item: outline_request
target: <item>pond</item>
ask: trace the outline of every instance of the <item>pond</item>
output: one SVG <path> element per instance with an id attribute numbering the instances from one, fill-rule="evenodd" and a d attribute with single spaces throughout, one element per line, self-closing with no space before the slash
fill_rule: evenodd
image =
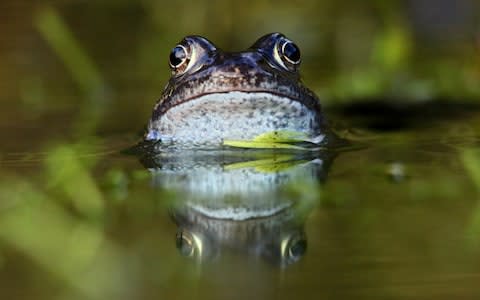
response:
<path id="1" fill-rule="evenodd" d="M 41 7 L 11 3 L 10 32 L 0 50 L 0 59 L 9 72 L 1 69 L 0 154 L 0 298 L 9 299 L 309 299 L 474 299 L 480 297 L 480 105 L 475 101 L 409 101 L 385 99 L 324 104 L 325 113 L 336 133 L 347 141 L 336 147 L 314 151 L 282 151 L 248 150 L 172 153 L 149 155 L 133 147 L 141 138 L 155 100 L 160 94 L 167 76 L 166 59 L 171 46 L 182 36 L 166 37 L 172 44 L 151 41 L 153 26 L 139 20 L 143 13 L 132 5 L 112 5 L 105 10 L 74 2 Z M 121 29 L 124 38 L 99 38 L 107 35 L 109 22 Z M 110 11 L 114 6 L 116 12 L 106 19 L 95 18 L 95 12 Z M 96 24 L 89 24 L 75 15 L 84 12 Z M 64 25 L 68 23 L 77 28 L 73 33 Z"/>

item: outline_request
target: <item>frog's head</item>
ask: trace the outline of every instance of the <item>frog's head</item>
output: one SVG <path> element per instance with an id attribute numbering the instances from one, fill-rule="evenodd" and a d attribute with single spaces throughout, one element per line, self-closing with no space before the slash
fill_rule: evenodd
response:
<path id="1" fill-rule="evenodd" d="M 235 52 L 226 52 L 219 49 L 211 42 L 201 36 L 188 36 L 172 49 L 169 59 L 172 75 L 153 111 L 146 136 L 146 140 L 160 140 L 162 144 L 182 146 L 221 146 L 225 140 L 250 140 L 263 133 L 278 131 L 300 132 L 309 136 L 318 136 L 324 126 L 318 98 L 300 82 L 299 69 L 301 58 L 299 48 L 290 40 L 280 33 L 274 33 L 261 37 L 247 51 Z"/>

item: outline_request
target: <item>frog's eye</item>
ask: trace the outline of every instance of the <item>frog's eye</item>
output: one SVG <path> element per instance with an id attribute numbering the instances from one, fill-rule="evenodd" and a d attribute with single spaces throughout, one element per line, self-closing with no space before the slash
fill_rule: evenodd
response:
<path id="1" fill-rule="evenodd" d="M 182 256 L 191 257 L 195 257 L 200 258 L 202 255 L 202 241 L 200 237 L 191 232 L 183 229 L 177 232 L 176 239 L 176 246 L 178 250 Z"/>
<path id="2" fill-rule="evenodd" d="M 288 70 L 293 71 L 297 68 L 301 61 L 300 49 L 291 41 L 285 38 L 284 38 L 276 43 L 274 51 L 275 51 L 274 55 L 277 61 L 280 65 Z"/>
<path id="3" fill-rule="evenodd" d="M 287 41 L 282 44 L 281 52 L 284 58 L 290 63 L 295 65 L 300 63 L 300 49 L 292 42 L 287 40 Z"/>
<path id="4" fill-rule="evenodd" d="M 216 47 L 211 42 L 204 38 L 199 36 L 187 36 L 177 44 L 171 51 L 169 57 L 169 63 L 173 76 L 180 76 L 187 72 L 195 72 L 202 68 L 216 53 Z"/>
<path id="5" fill-rule="evenodd" d="M 174 73 L 178 73 L 176 74 L 182 73 L 186 70 L 190 60 L 188 51 L 186 47 L 180 44 L 179 44 L 172 49 L 169 56 L 169 63 L 170 67 Z"/>
<path id="6" fill-rule="evenodd" d="M 287 265 L 297 261 L 305 254 L 307 247 L 307 243 L 306 239 L 303 234 L 294 234 L 285 237 L 281 242 L 280 248 L 281 247 L 280 252 L 283 263 L 287 264 Z"/>

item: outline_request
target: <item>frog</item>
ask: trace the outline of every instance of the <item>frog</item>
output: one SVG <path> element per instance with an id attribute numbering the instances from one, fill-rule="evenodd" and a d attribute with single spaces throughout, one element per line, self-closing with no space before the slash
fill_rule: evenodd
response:
<path id="1" fill-rule="evenodd" d="M 169 61 L 171 76 L 154 108 L 143 141 L 154 143 L 164 148 L 189 149 L 216 149 L 230 145 L 248 147 L 248 141 L 255 141 L 258 137 L 267 136 L 277 140 L 299 141 L 318 144 L 326 143 L 327 126 L 318 97 L 302 83 L 299 71 L 302 58 L 299 47 L 283 34 L 278 32 L 264 35 L 257 40 L 246 50 L 233 52 L 223 51 L 203 36 L 193 35 L 184 37 L 170 52 Z M 256 144 L 263 148 L 264 143 Z"/>

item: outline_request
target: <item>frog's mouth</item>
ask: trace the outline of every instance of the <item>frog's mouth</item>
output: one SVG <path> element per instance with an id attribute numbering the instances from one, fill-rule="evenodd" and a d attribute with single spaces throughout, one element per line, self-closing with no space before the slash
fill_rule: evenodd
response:
<path id="1" fill-rule="evenodd" d="M 189 102 L 193 101 L 200 100 L 204 97 L 215 95 L 215 97 L 221 101 L 224 97 L 224 99 L 229 99 L 229 96 L 238 97 L 238 96 L 242 98 L 244 94 L 258 95 L 265 94 L 269 94 L 273 97 L 286 98 L 300 103 L 306 106 L 312 110 L 319 110 L 318 100 L 315 100 L 315 103 L 310 103 L 313 101 L 307 101 L 307 98 L 302 98 L 291 91 L 285 91 L 280 88 L 276 89 L 270 89 L 252 88 L 244 89 L 238 88 L 240 89 L 230 89 L 220 90 L 213 92 L 205 92 L 197 94 L 186 96 L 188 97 L 182 97 L 181 100 L 176 100 L 172 102 L 165 105 L 159 109 L 158 113 L 162 114 L 176 106 L 182 105 Z"/>
<path id="2" fill-rule="evenodd" d="M 150 121 L 146 140 L 159 140 L 163 143 L 189 144 L 193 146 L 204 145 L 223 145 L 225 141 L 249 141 L 260 135 L 270 132 L 278 131 L 299 132 L 308 136 L 318 135 L 320 129 L 321 119 L 319 112 L 308 107 L 300 101 L 279 94 L 268 92 L 254 92 L 233 91 L 229 92 L 213 93 L 201 95 L 168 108 L 158 119 Z"/>

